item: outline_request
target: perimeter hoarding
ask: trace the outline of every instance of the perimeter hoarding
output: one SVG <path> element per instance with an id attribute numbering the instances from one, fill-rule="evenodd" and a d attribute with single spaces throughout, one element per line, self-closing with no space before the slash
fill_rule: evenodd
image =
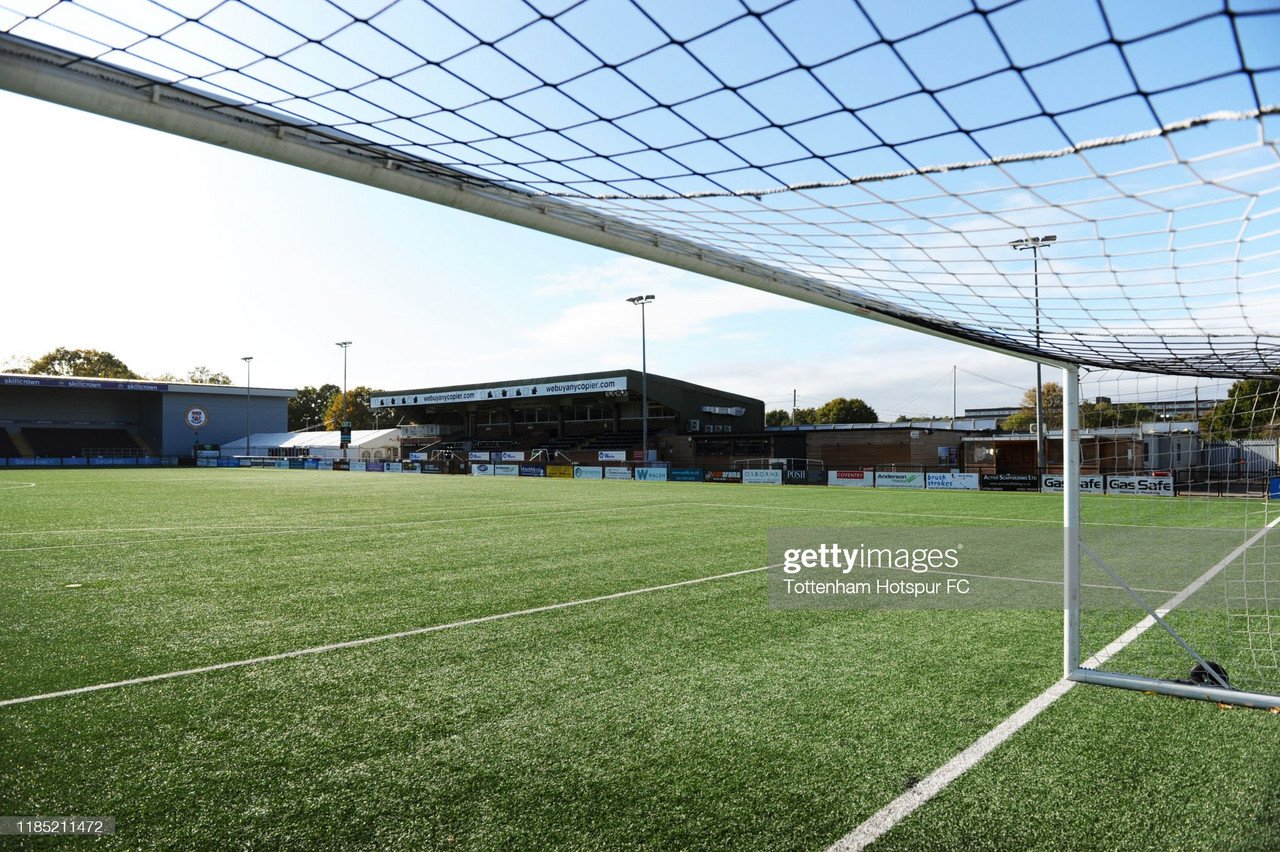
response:
<path id="1" fill-rule="evenodd" d="M 674 468 L 669 471 L 668 476 L 669 481 L 684 482 L 703 482 L 703 469 L 699 468 Z"/>
<path id="2" fill-rule="evenodd" d="M 733 470 L 707 470 L 704 474 L 704 481 L 709 482 L 732 483 L 741 483 L 743 478 L 741 471 Z"/>
<path id="3" fill-rule="evenodd" d="M 1104 476 L 1095 474 L 1079 474 L 1079 492 L 1089 494 L 1104 494 Z M 1046 474 L 1041 477 L 1041 490 L 1046 493 L 1063 493 L 1065 486 L 1064 477 L 1060 474 Z"/>
<path id="4" fill-rule="evenodd" d="M 1126 476 L 1112 475 L 1106 477 L 1106 493 L 1111 494 L 1121 494 L 1141 496 L 1173 496 L 1175 492 L 1173 479 L 1169 477 L 1139 476 Z"/>
<path id="5" fill-rule="evenodd" d="M 545 476 L 549 478 L 574 478 L 574 467 L 569 465 L 547 465 L 545 469 Z"/>
<path id="6" fill-rule="evenodd" d="M 604 468 L 604 478 L 611 480 L 631 480 L 632 477 L 630 468 L 614 466 Z"/>
<path id="7" fill-rule="evenodd" d="M 498 464 L 494 466 L 494 475 L 501 476 L 519 476 L 520 465 L 515 464 Z"/>
<path id="8" fill-rule="evenodd" d="M 573 469 L 573 479 L 595 480 L 599 480 L 603 479 L 603 469 L 598 466 L 575 466 Z"/>
<path id="9" fill-rule="evenodd" d="M 828 472 L 827 484 L 831 486 L 856 487 L 873 487 L 873 472 L 864 470 L 833 470 Z"/>
<path id="10" fill-rule="evenodd" d="M 748 469 L 742 471 L 742 480 L 744 484 L 773 484 L 778 485 L 782 484 L 783 479 L 781 470 L 771 469 Z"/>
<path id="11" fill-rule="evenodd" d="M 979 476 L 975 473 L 927 473 L 926 478 L 926 487 L 930 489 L 947 490 L 979 490 Z"/>
<path id="12" fill-rule="evenodd" d="M 925 476 L 921 473 L 893 472 L 876 472 L 875 477 L 875 488 L 921 489 L 925 487 Z"/>
<path id="13" fill-rule="evenodd" d="M 547 470 L 545 465 L 533 465 L 525 464 L 518 466 L 518 471 L 520 476 L 529 477 L 547 477 Z"/>
<path id="14" fill-rule="evenodd" d="M 638 481 L 660 481 L 664 482 L 668 480 L 668 472 L 666 468 L 656 467 L 637 467 L 634 472 L 635 479 Z"/>
<path id="15" fill-rule="evenodd" d="M 492 464 L 482 463 L 473 463 L 470 470 L 471 475 L 494 475 L 494 467 Z"/>
<path id="16" fill-rule="evenodd" d="M 980 478 L 981 490 L 1035 492 L 1040 491 L 1040 478 L 1038 474 L 1032 473 L 996 473 L 994 474 L 982 474 Z"/>

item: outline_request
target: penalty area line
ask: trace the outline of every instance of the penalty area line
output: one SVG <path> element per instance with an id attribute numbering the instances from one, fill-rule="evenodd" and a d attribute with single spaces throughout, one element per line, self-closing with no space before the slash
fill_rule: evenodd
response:
<path id="1" fill-rule="evenodd" d="M 1063 678 L 1053 684 L 909 790 L 892 801 L 828 848 L 827 852 L 858 852 L 873 843 L 967 772 L 1075 686 L 1077 682 Z M 1163 617 L 1208 583 L 1280 522 L 1278 516 L 1155 611 Z M 1148 615 L 1099 652 L 1081 664 L 1081 668 L 1096 668 L 1126 648 L 1157 622 Z"/>
<path id="2" fill-rule="evenodd" d="M 773 566 L 766 565 L 711 576 L 694 578 L 655 586 L 628 590 L 593 597 L 466 619 L 458 621 L 267 655 L 158 674 L 15 698 L 0 700 L 0 707 L 4 707 L 160 681 L 347 649 L 453 629 L 609 601 L 648 593 L 668 590 L 761 572 Z"/>

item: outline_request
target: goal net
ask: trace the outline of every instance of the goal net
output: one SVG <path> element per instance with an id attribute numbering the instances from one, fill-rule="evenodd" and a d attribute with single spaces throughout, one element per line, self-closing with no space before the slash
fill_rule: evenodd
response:
<path id="1" fill-rule="evenodd" d="M 1269 498 L 1280 485 L 1277 450 L 1280 437 L 1279 381 L 1271 380 L 1209 380 L 1096 371 L 1080 377 L 1080 518 L 1079 679 L 1272 707 L 1263 696 L 1280 694 L 1280 533 L 1273 532 L 1280 510 Z"/>
<path id="2" fill-rule="evenodd" d="M 0 87 L 526 226 L 800 300 L 1084 374 L 1068 383 L 1057 472 L 1064 480 L 1066 584 L 1090 596 L 1067 600 L 1067 669 L 1110 683 L 1136 671 L 1171 689 L 1190 677 L 1185 658 L 1226 667 L 1231 684 L 1276 691 L 1267 504 L 1255 466 L 1271 436 L 1264 389 L 1280 372 L 1280 9 L 1268 0 L 1207 5 L 1043 0 L 900 2 L 896 0 L 494 0 L 317 0 L 306 4 L 255 0 L 8 0 L 0 5 Z M 1154 624 L 1106 660 L 1094 658 L 1133 614 L 1134 605 Z M 1166 422 L 1157 402 L 1198 398 L 1227 409 Z M 1080 474 L 1117 477 L 1115 493 L 1075 492 Z M 1100 371 L 1134 371 L 1188 378 L 1110 381 Z M 1054 473 L 1042 447 L 1036 475 Z M 1227 677 L 1209 673 L 1214 688 L 1225 693 Z M 1180 596 L 1200 606 L 1161 607 Z"/>

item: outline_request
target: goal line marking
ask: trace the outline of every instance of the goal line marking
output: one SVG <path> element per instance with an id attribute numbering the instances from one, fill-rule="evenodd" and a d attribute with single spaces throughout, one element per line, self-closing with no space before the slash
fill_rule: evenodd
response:
<path id="1" fill-rule="evenodd" d="M 828 848 L 828 852 L 856 852 L 865 848 L 882 836 L 972 768 L 1074 687 L 1078 683 L 1063 678 L 1034 698 L 928 776 L 917 785 L 896 798 Z M 1270 522 L 1159 608 L 1157 612 L 1163 617 L 1208 583 L 1280 522 L 1280 516 Z M 1148 615 L 1081 665 L 1084 668 L 1098 668 L 1146 632 L 1156 621 Z"/>

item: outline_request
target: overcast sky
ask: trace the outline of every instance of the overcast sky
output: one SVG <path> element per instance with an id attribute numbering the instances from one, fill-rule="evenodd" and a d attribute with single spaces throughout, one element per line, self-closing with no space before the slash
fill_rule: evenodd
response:
<path id="1" fill-rule="evenodd" d="M 244 381 L 243 355 L 253 355 L 253 384 L 285 388 L 341 381 L 342 356 L 334 341 L 350 339 L 349 383 L 403 389 L 640 366 L 640 316 L 624 297 L 651 292 L 658 300 L 648 310 L 649 367 L 651 371 L 764 399 L 770 407 L 789 407 L 793 388 L 804 407 L 838 396 L 862 397 L 885 419 L 952 411 L 951 366 L 960 364 L 958 408 L 1013 404 L 1034 380 L 1034 366 L 1015 359 L 934 339 L 352 183 L 14 95 L 0 92 L 0 157 L 8 165 L 0 223 L 6 238 L 6 316 L 0 359 L 39 355 L 56 347 L 108 349 L 141 374 L 180 373 L 202 364 Z"/>

